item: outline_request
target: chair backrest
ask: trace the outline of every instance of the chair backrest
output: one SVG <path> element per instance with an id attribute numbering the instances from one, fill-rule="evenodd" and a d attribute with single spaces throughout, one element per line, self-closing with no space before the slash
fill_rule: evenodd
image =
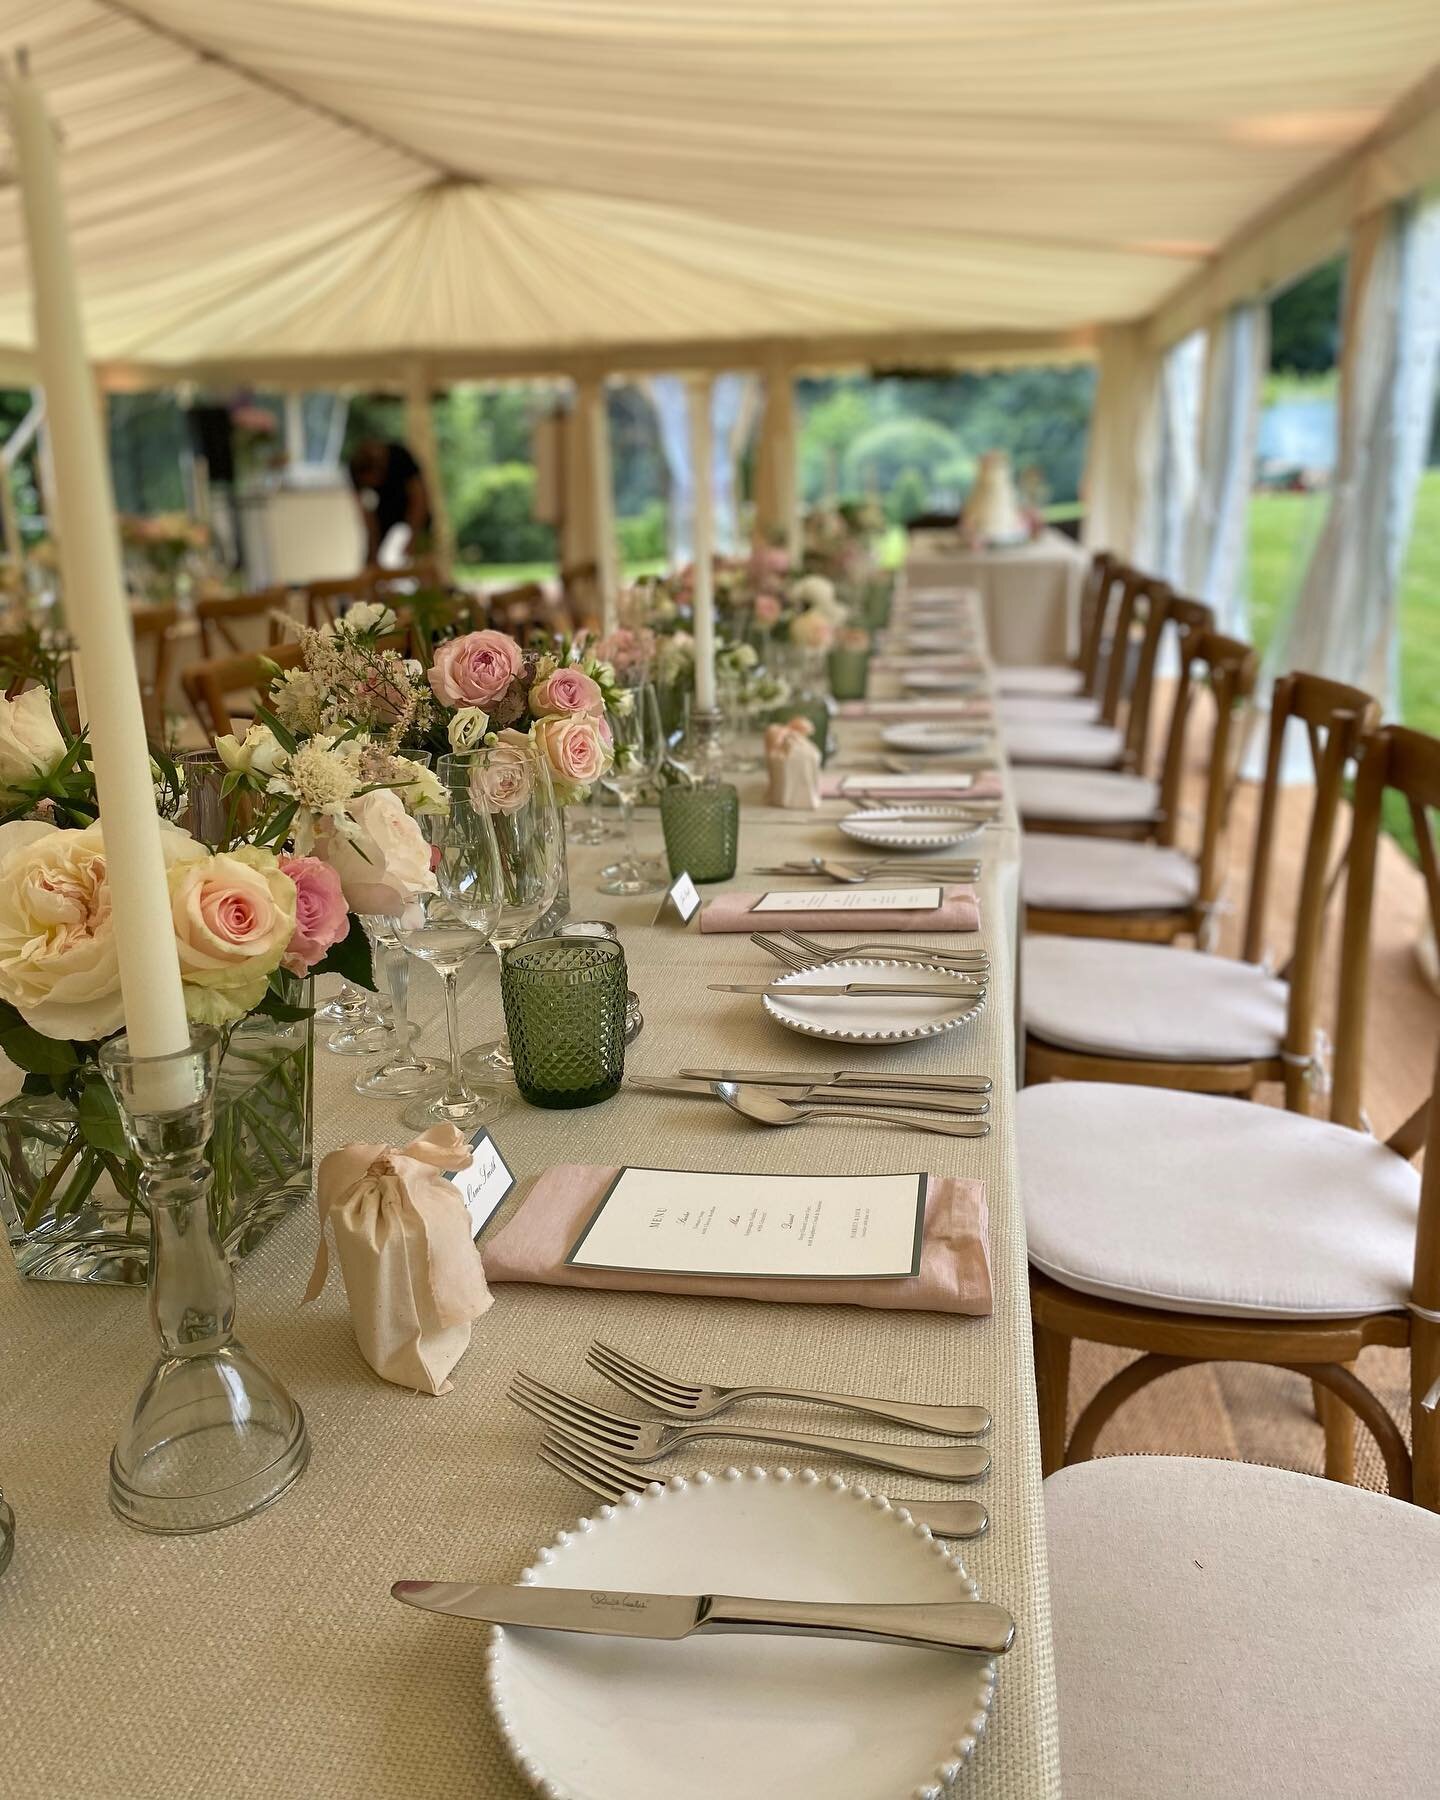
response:
<path id="1" fill-rule="evenodd" d="M 271 645 L 285 641 L 288 636 L 286 621 L 291 618 L 291 592 L 281 584 L 240 595 L 223 596 L 200 600 L 195 606 L 204 658 L 212 659 L 227 652 L 235 655 L 254 654 L 261 644 Z M 248 625 L 253 628 L 247 632 L 242 629 Z"/>
<path id="2" fill-rule="evenodd" d="M 1171 601 L 1172 618 L 1179 635 L 1179 665 L 1160 782 L 1161 843 L 1172 847 L 1178 839 L 1181 794 L 1190 724 L 1199 687 L 1208 685 L 1215 709 L 1205 767 L 1205 798 L 1198 861 L 1198 901 L 1207 907 L 1217 899 L 1221 880 L 1221 854 L 1238 776 L 1236 719 L 1252 698 L 1259 670 L 1259 656 L 1250 644 L 1215 633 L 1209 627 L 1210 609 L 1197 603 Z"/>
<path id="3" fill-rule="evenodd" d="M 1099 652 L 1104 669 L 1101 692 L 1101 723 L 1113 727 L 1119 725 L 1122 705 L 1127 705 L 1127 750 L 1135 733 L 1130 726 L 1147 729 L 1158 635 L 1163 623 L 1163 607 L 1171 592 L 1165 583 L 1122 565 L 1110 600 L 1107 643 Z"/>
<path id="4" fill-rule="evenodd" d="M 1355 812 L 1347 888 L 1331 1118 L 1339 1123 L 1363 1129 L 1362 1094 L 1372 923 L 1382 819 L 1387 794 L 1402 798 L 1414 827 L 1432 929 L 1440 936 L 1440 864 L 1432 815 L 1440 812 L 1440 737 L 1392 725 L 1372 736 L 1364 745 L 1355 790 Z M 1427 1102 L 1390 1137 L 1389 1146 L 1408 1159 L 1424 1148 L 1425 1155 L 1411 1299 L 1430 1314 L 1440 1312 L 1440 1065 L 1439 1061 Z M 1427 1344 L 1427 1366 L 1413 1370 L 1415 1391 L 1423 1394 L 1440 1372 L 1433 1342 Z"/>
<path id="5" fill-rule="evenodd" d="M 131 621 L 143 702 L 152 696 L 155 713 L 162 717 L 169 688 L 174 633 L 178 614 L 174 605 L 142 605 L 131 609 Z"/>
<path id="6" fill-rule="evenodd" d="M 1097 699 L 1102 669 L 1101 654 L 1112 600 L 1118 600 L 1120 564 L 1109 552 L 1099 551 L 1093 556 L 1082 587 L 1080 613 L 1080 650 L 1078 664 L 1082 679 L 1082 694 Z"/>
<path id="7" fill-rule="evenodd" d="M 1305 1068 L 1313 1048 L 1319 966 L 1329 902 L 1334 886 L 1331 865 L 1345 780 L 1365 740 L 1379 726 L 1380 710 L 1375 700 L 1361 689 L 1302 671 L 1279 677 L 1273 689 L 1265 776 L 1257 822 L 1243 950 L 1245 961 L 1260 962 L 1264 954 L 1267 910 L 1273 870 L 1288 729 L 1292 720 L 1303 724 L 1314 776 L 1314 792 L 1305 844 L 1292 950 L 1285 971 L 1290 984 L 1285 1049 L 1291 1068 Z"/>
<path id="8" fill-rule="evenodd" d="M 1144 578 L 1130 587 L 1121 609 L 1127 613 L 1125 631 L 1127 640 L 1139 640 L 1133 656 L 1134 672 L 1125 709 L 1124 760 L 1126 768 L 1143 773 L 1150 763 L 1150 731 L 1160 648 L 1168 632 L 1186 629 L 1205 631 L 1213 627 L 1213 614 L 1199 603 L 1180 599 L 1162 582 Z M 1127 664 L 1132 659 L 1128 641 L 1124 653 Z"/>
<path id="9" fill-rule="evenodd" d="M 203 730 L 211 737 L 229 734 L 233 728 L 231 700 L 239 695 L 248 700 L 248 706 L 237 706 L 234 711 L 250 717 L 271 683 L 271 664 L 287 670 L 300 664 L 304 648 L 298 643 L 281 643 L 261 654 L 235 655 L 200 661 L 182 672 L 182 684 Z"/>

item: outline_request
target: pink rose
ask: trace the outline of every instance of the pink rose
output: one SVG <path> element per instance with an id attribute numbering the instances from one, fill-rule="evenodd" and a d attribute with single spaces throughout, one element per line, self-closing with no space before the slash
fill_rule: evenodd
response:
<path id="1" fill-rule="evenodd" d="M 609 733 L 605 721 L 590 714 L 576 714 L 538 720 L 533 728 L 534 740 L 544 757 L 552 775 L 557 801 L 563 804 L 582 797 L 585 790 L 605 772 L 611 761 Z"/>
<path id="2" fill-rule="evenodd" d="M 443 643 L 438 647 L 428 677 L 436 697 L 448 707 L 473 706 L 491 709 L 522 670 L 523 652 L 514 639 L 496 630 L 481 630 Z"/>
<path id="3" fill-rule="evenodd" d="M 477 807 L 491 812 L 514 813 L 529 802 L 535 783 L 536 753 L 529 738 L 514 729 L 501 732 L 494 746 L 478 753 L 470 784 L 472 801 Z"/>
<path id="4" fill-rule="evenodd" d="M 531 688 L 529 699 L 532 712 L 537 715 L 574 714 L 603 710 L 603 699 L 597 683 L 577 668 L 570 666 L 559 667 Z"/>
<path id="5" fill-rule="evenodd" d="M 348 831 L 342 831 L 331 818 L 317 820 L 315 852 L 339 877 L 347 904 L 357 914 L 393 917 L 401 915 L 419 894 L 436 892 L 437 884 L 431 869 L 430 847 L 423 832 L 394 790 L 385 788 L 359 795 L 347 803 Z"/>
<path id="6" fill-rule="evenodd" d="M 189 1018 L 202 1023 L 221 1025 L 244 1016 L 261 1002 L 271 973 L 281 964 L 295 930 L 296 890 L 272 851 L 242 844 L 231 851 L 202 856 L 172 865 L 168 871 L 173 926 Z"/>
<path id="7" fill-rule="evenodd" d="M 834 626 L 818 608 L 813 607 L 792 621 L 790 628 L 791 642 L 800 647 L 814 651 L 827 651 L 832 647 L 834 638 Z"/>
<path id="8" fill-rule="evenodd" d="M 769 594 L 760 594 L 755 598 L 753 610 L 755 620 L 758 625 L 771 626 L 779 620 L 782 612 L 782 605 L 778 598 Z"/>
<path id="9" fill-rule="evenodd" d="M 340 878 L 334 869 L 317 858 L 308 856 L 288 856 L 280 858 L 280 869 L 294 882 L 296 890 L 295 928 L 282 964 L 291 973 L 303 976 L 323 960 L 329 949 L 349 934 L 349 915 Z"/>

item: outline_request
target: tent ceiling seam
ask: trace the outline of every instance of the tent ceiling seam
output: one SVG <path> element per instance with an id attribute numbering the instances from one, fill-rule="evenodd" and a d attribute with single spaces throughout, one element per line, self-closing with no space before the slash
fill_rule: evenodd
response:
<path id="1" fill-rule="evenodd" d="M 91 0 L 94 5 L 152 35 L 169 42 L 200 61 L 227 71 L 238 79 L 325 120 L 343 130 L 365 138 L 384 149 L 434 173 L 445 180 L 475 186 L 486 186 L 484 178 L 471 175 L 405 142 L 360 121 L 328 103 L 317 100 L 205 43 L 205 41 L 157 20 L 129 0 Z"/>

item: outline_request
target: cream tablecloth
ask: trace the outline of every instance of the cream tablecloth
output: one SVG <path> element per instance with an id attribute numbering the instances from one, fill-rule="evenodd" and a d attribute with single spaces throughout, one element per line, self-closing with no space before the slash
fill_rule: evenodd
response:
<path id="1" fill-rule="evenodd" d="M 1003 665 L 1033 665 L 1068 661 L 1078 650 L 1080 592 L 1088 559 L 1079 546 L 1059 532 L 1047 529 L 1034 541 L 1006 550 L 969 550 L 951 533 L 923 531 L 913 535 L 905 568 L 911 589 L 970 587 L 981 593 L 992 654 Z"/>
<path id="2" fill-rule="evenodd" d="M 581 1361 L 593 1333 L 660 1363 L 725 1381 L 756 1377 L 991 1405 L 994 1469 L 973 1491 L 991 1508 L 992 1531 L 968 1553 L 984 1592 L 1014 1609 L 1020 1635 L 1002 1668 L 991 1727 L 956 1791 L 1013 1800 L 1058 1794 L 1058 1753 L 1024 1246 L 1014 1173 L 1011 944 L 1017 904 L 1017 839 L 1011 824 L 982 836 L 984 937 L 996 961 L 991 1004 L 973 1028 L 894 1053 L 908 1068 L 988 1072 L 996 1079 L 991 1136 L 971 1143 L 852 1123 L 763 1132 L 715 1105 L 628 1094 L 576 1114 L 534 1111 L 513 1100 L 492 1128 L 522 1179 L 561 1159 L 756 1170 L 937 1171 L 985 1177 L 989 1190 L 997 1310 L 989 1320 L 508 1286 L 479 1327 L 449 1397 L 429 1399 L 379 1383 L 356 1352 L 338 1278 L 312 1308 L 298 1307 L 316 1243 L 310 1208 L 292 1214 L 239 1272 L 239 1331 L 296 1392 L 309 1420 L 314 1460 L 300 1484 L 271 1511 L 242 1526 L 194 1540 L 154 1540 L 125 1529 L 107 1510 L 109 1444 L 151 1360 L 142 1294 L 21 1283 L 0 1254 L 0 1478 L 20 1517 L 17 1556 L 0 1585 L 0 1792 L 29 1800 L 289 1800 L 398 1795 L 408 1800 L 509 1800 L 527 1792 L 494 1727 L 482 1688 L 486 1633 L 398 1608 L 386 1592 L 397 1575 L 462 1575 L 508 1580 L 586 1506 L 582 1494 L 536 1459 L 537 1426 L 503 1399 L 517 1366 L 614 1404 L 614 1394 Z M 654 900 L 598 897 L 592 887 L 601 852 L 577 851 L 571 862 L 575 911 L 618 923 L 647 1024 L 629 1056 L 632 1071 L 668 1073 L 689 1062 L 875 1067 L 863 1051 L 824 1050 L 767 1022 L 755 1000 L 706 994 L 706 981 L 754 979 L 771 967 L 747 940 L 652 928 Z M 348 1139 L 402 1139 L 393 1110 L 350 1092 L 355 1064 L 318 1054 L 316 1153 Z M 740 869 L 841 843 L 827 818 L 768 810 L 746 784 Z M 469 987 L 464 1022 L 477 1039 L 499 1022 L 494 966 L 485 957 Z M 723 1468 L 744 1446 L 700 1446 L 681 1466 Z M 876 729 L 858 724 L 845 730 L 845 758 L 857 761 Z M 420 990 L 428 1045 L 439 1046 L 432 991 Z M 658 820 L 641 816 L 641 839 L 658 845 Z M 915 1775 L 929 1766 L 930 1746 L 916 1745 Z M 756 1422 L 778 1422 L 783 1410 L 754 1408 Z M 835 1413 L 804 1421 L 837 1430 Z M 896 1800 L 911 1790 L 897 1769 Z"/>

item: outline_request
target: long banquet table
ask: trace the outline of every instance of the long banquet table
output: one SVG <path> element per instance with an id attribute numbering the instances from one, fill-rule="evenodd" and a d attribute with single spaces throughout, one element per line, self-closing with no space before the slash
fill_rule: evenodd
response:
<path id="1" fill-rule="evenodd" d="M 996 1302 L 990 1319 L 527 1287 L 501 1287 L 445 1397 L 427 1398 L 379 1382 L 358 1356 L 337 1273 L 318 1302 L 300 1309 L 317 1236 L 308 1205 L 286 1220 L 239 1272 L 239 1332 L 286 1380 L 306 1411 L 314 1452 L 309 1472 L 277 1506 L 244 1525 L 198 1539 L 154 1539 L 127 1530 L 108 1512 L 105 1471 L 112 1438 L 150 1363 L 148 1326 L 139 1292 L 19 1283 L 7 1256 L 0 1277 L 0 1479 L 19 1516 L 16 1558 L 0 1586 L 0 1792 L 81 1800 L 282 1800 L 361 1796 L 512 1798 L 530 1791 L 508 1758 L 484 1696 L 486 1633 L 398 1608 L 386 1590 L 401 1574 L 507 1580 L 587 1508 L 587 1497 L 537 1460 L 538 1426 L 504 1399 L 516 1367 L 615 1405 L 615 1394 L 581 1360 L 595 1333 L 674 1370 L 727 1381 L 752 1378 L 990 1405 L 992 1471 L 964 1490 L 906 1481 L 903 1492 L 981 1497 L 992 1513 L 988 1537 L 960 1548 L 986 1594 L 1013 1609 L 1019 1638 L 1001 1667 L 992 1720 L 955 1792 L 1027 1800 L 1059 1794 L 1057 1731 L 1024 1244 L 1015 1171 L 1013 981 L 1019 841 L 1011 815 L 982 834 L 982 937 L 994 959 L 990 1004 L 975 1025 L 893 1053 L 910 1068 L 992 1075 L 992 1134 L 974 1142 L 848 1122 L 768 1132 L 714 1104 L 628 1093 L 578 1113 L 534 1111 L 513 1099 L 491 1128 L 520 1181 L 564 1160 L 779 1172 L 932 1170 L 986 1179 Z M 606 849 L 571 851 L 572 911 L 618 924 L 647 1025 L 628 1055 L 631 1071 L 670 1074 L 686 1063 L 875 1068 L 864 1051 L 823 1048 L 767 1022 L 757 1000 L 707 994 L 707 981 L 758 979 L 773 968 L 745 938 L 654 926 L 655 898 L 611 899 L 593 890 Z M 833 802 L 814 815 L 768 809 L 754 777 L 745 779 L 738 886 L 753 865 L 840 847 Z M 354 1095 L 355 1062 L 317 1052 L 317 1155 L 350 1139 L 405 1141 L 395 1108 Z M 468 987 L 463 1019 L 474 1040 L 492 1034 L 499 1013 L 493 957 L 484 957 Z M 691 1447 L 681 1470 L 761 1459 L 799 1466 L 804 1456 L 718 1443 Z M 746 1416 L 878 1436 L 862 1417 L 755 1406 Z M 878 745 L 878 726 L 847 722 L 839 767 L 858 763 Z M 431 1049 L 442 1037 L 433 991 L 419 986 L 411 1002 Z M 658 818 L 641 814 L 641 843 L 658 844 Z"/>
<path id="2" fill-rule="evenodd" d="M 1046 529 L 1030 542 L 1003 549 L 969 548 L 952 532 L 926 530 L 915 533 L 909 546 L 906 575 L 913 588 L 971 588 L 981 596 L 991 650 L 997 664 L 1030 665 L 1067 662 L 1078 649 L 1080 595 L 1088 558 L 1078 545 L 1055 529 Z"/>

